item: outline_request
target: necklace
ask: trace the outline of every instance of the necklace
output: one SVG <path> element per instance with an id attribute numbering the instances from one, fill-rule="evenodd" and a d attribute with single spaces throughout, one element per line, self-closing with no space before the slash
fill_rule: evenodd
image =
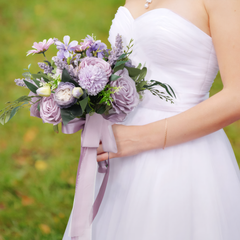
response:
<path id="1" fill-rule="evenodd" d="M 149 8 L 149 4 L 153 1 L 151 0 L 146 0 L 145 7 L 147 10 Z"/>

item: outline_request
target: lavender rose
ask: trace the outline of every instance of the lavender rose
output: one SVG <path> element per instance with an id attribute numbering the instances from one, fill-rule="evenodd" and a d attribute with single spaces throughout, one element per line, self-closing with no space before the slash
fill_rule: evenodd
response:
<path id="1" fill-rule="evenodd" d="M 103 90 L 107 83 L 108 83 L 109 79 L 102 67 L 99 67 L 99 65 L 87 65 L 82 68 L 81 68 L 78 76 L 79 78 L 79 83 L 82 88 L 87 90 L 89 95 L 95 96 L 96 95 Z"/>
<path id="2" fill-rule="evenodd" d="M 103 69 L 105 72 L 108 78 L 109 77 L 112 75 L 112 71 L 111 67 L 109 63 L 100 58 L 91 57 L 87 57 L 83 59 L 80 64 L 80 68 L 85 68 L 86 66 L 90 66 L 90 65 L 94 66 L 98 66 L 98 67 Z"/>
<path id="3" fill-rule="evenodd" d="M 55 125 L 56 125 L 62 121 L 61 116 L 60 109 L 54 100 L 54 98 L 53 94 L 49 97 L 43 97 L 40 104 L 40 116 L 42 119 L 44 123 L 49 123 Z"/>
<path id="4" fill-rule="evenodd" d="M 31 100 L 30 115 L 31 116 L 41 118 L 40 115 L 40 113 L 38 109 L 38 104 L 42 101 L 40 100 L 39 102 L 39 98 L 40 99 L 42 98 L 37 95 L 31 92 L 30 92 L 28 96 L 35 96 L 37 97 L 33 97 Z"/>
<path id="5" fill-rule="evenodd" d="M 120 87 L 120 90 L 111 95 L 114 101 L 112 103 L 113 108 L 117 114 L 125 113 L 126 114 L 130 113 L 138 104 L 139 102 L 139 94 L 138 94 L 136 89 L 135 82 L 129 77 L 128 70 L 124 68 L 124 69 L 117 72 L 114 74 L 121 76 L 120 78 L 115 81 L 113 81 L 109 84 L 113 87 Z"/>
<path id="6" fill-rule="evenodd" d="M 75 87 L 75 85 L 71 83 L 67 82 L 61 82 L 56 90 L 54 95 L 54 99 L 57 105 L 61 108 L 68 108 L 73 105 L 77 102 L 77 98 L 74 97 L 72 93 L 72 92 Z"/>

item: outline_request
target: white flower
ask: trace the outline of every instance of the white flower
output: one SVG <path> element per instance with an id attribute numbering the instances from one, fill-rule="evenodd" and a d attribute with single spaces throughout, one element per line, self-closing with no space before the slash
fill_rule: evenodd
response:
<path id="1" fill-rule="evenodd" d="M 83 91 L 82 88 L 78 87 L 74 87 L 72 91 L 72 95 L 76 98 L 78 99 L 83 95 Z"/>
<path id="2" fill-rule="evenodd" d="M 75 87 L 74 84 L 67 82 L 61 82 L 58 86 L 58 87 L 55 92 L 54 97 L 55 102 L 57 103 L 60 108 L 68 108 L 73 105 L 77 102 L 77 99 L 73 96 L 72 91 L 74 88 Z"/>
<path id="3" fill-rule="evenodd" d="M 65 102 L 70 100 L 71 96 L 72 98 L 71 90 L 69 88 L 65 88 L 67 89 L 59 90 L 55 95 L 56 100 Z"/>
<path id="4" fill-rule="evenodd" d="M 36 94 L 37 92 L 37 95 L 44 97 L 49 97 L 51 94 L 51 90 L 49 85 L 47 85 L 42 87 L 38 89 L 37 88 Z"/>

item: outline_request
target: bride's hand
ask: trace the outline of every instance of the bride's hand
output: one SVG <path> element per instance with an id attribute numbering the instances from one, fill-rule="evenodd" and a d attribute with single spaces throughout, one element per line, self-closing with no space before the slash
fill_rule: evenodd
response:
<path id="1" fill-rule="evenodd" d="M 144 126 L 127 126 L 116 124 L 115 123 L 112 127 L 116 142 L 118 151 L 119 152 L 115 153 L 109 152 L 109 159 L 113 158 L 129 156 L 138 154 L 139 153 L 147 150 L 146 141 L 145 143 L 146 136 L 144 136 Z M 103 151 L 103 148 L 101 142 L 100 145 L 97 150 L 97 161 L 103 161 L 108 159 L 108 153 Z"/>

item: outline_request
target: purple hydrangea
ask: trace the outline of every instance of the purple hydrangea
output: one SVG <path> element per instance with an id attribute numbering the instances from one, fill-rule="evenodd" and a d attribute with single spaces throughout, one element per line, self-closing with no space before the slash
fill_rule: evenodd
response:
<path id="1" fill-rule="evenodd" d="M 97 65 L 87 65 L 83 68 L 81 68 L 78 76 L 79 80 L 79 83 L 82 88 L 87 90 L 89 95 L 93 95 L 94 96 L 98 94 L 98 93 L 102 91 L 108 82 L 108 77 L 104 69 L 103 69 Z"/>
<path id="2" fill-rule="evenodd" d="M 61 108 L 68 108 L 73 105 L 77 102 L 77 98 L 74 97 L 72 93 L 73 88 L 74 90 L 75 85 L 71 83 L 67 82 L 62 82 L 57 86 L 59 87 L 55 90 L 54 99 L 57 105 Z"/>

